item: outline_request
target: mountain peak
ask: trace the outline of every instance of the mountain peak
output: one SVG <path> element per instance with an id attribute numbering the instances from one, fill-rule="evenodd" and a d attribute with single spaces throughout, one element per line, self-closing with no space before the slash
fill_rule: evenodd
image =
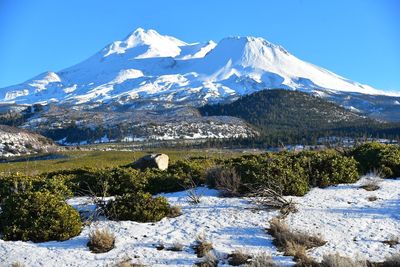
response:
<path id="1" fill-rule="evenodd" d="M 124 40 L 120 41 L 116 41 L 112 43 L 103 50 L 103 56 L 107 57 L 113 54 L 123 54 L 127 53 L 130 57 L 137 58 L 164 57 L 173 57 L 179 54 L 180 50 L 179 47 L 182 46 L 187 45 L 186 43 L 176 38 L 169 36 L 160 34 L 156 31 L 151 29 L 147 30 L 141 28 L 137 28 L 136 30 L 127 36 Z"/>
<path id="2" fill-rule="evenodd" d="M 140 41 L 144 43 L 149 42 L 153 39 L 151 38 L 159 38 L 163 37 L 156 31 L 151 29 L 147 30 L 146 30 L 142 28 L 137 28 L 137 29 L 127 36 L 124 41 L 127 42 L 131 40 Z"/>
<path id="3" fill-rule="evenodd" d="M 279 46 L 273 44 L 264 39 L 259 37 L 248 36 L 246 37 L 228 37 L 223 39 L 217 44 L 216 48 L 211 51 L 209 55 L 212 61 L 216 61 L 222 63 L 230 61 L 235 65 L 239 65 L 243 67 L 251 67 L 264 69 L 267 67 L 272 67 L 276 64 L 278 59 L 289 55 L 288 52 Z"/>
<path id="4" fill-rule="evenodd" d="M 306 91 L 333 92 L 340 91 L 355 92 L 367 94 L 380 94 L 375 89 L 346 79 L 322 68 L 301 60 L 290 54 L 283 48 L 259 37 L 227 37 L 218 42 L 201 42 L 188 44 L 173 37 L 161 34 L 154 30 L 138 28 L 123 39 L 112 43 L 85 61 L 56 73 L 44 73 L 21 84 L 0 89 L 0 101 L 13 101 L 24 104 L 43 102 L 51 102 L 55 99 L 60 102 L 79 103 L 122 101 L 123 102 L 148 100 L 191 103 L 196 106 L 200 103 L 221 101 L 236 96 L 269 88 L 285 88 Z"/>

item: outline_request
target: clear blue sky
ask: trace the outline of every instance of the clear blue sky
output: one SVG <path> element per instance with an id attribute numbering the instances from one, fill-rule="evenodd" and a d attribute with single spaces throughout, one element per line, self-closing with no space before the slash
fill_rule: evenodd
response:
<path id="1" fill-rule="evenodd" d="M 206 0 L 198 1 L 176 0 L 109 0 L 0 0 L 0 87 L 6 86 L 22 82 L 47 70 L 57 71 L 86 59 L 112 41 L 121 39 L 138 27 L 155 29 L 162 34 L 168 34 L 188 42 L 213 40 L 218 41 L 225 36 L 259 36 L 284 47 L 293 54 L 302 59 L 326 68 L 352 80 L 371 85 L 380 89 L 400 91 L 400 0 L 248 0 L 244 1 L 224 0 Z"/>

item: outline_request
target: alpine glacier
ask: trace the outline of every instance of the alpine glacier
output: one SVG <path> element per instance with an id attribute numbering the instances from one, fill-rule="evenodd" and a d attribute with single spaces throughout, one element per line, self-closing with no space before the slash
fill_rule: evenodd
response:
<path id="1" fill-rule="evenodd" d="M 278 88 L 300 90 L 336 99 L 331 95 L 346 92 L 373 95 L 383 94 L 383 92 L 369 86 L 350 81 L 329 71 L 298 59 L 280 46 L 271 43 L 261 38 L 249 37 L 227 37 L 216 43 L 212 41 L 189 44 L 173 37 L 162 35 L 153 30 L 146 30 L 139 28 L 122 40 L 113 42 L 91 57 L 81 63 L 57 72 L 48 71 L 20 84 L 0 89 L 0 102 L 17 104 L 50 103 L 82 104 L 109 103 L 114 102 L 120 104 L 148 101 L 163 103 L 186 104 L 197 106 L 212 102 L 225 101 L 238 96 L 269 88 Z"/>

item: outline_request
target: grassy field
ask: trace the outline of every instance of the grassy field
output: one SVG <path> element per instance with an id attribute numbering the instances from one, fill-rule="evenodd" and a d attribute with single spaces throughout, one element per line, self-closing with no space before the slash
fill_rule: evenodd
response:
<path id="1" fill-rule="evenodd" d="M 8 174 L 18 172 L 33 175 L 45 172 L 54 171 L 64 169 L 70 169 L 82 167 L 90 167 L 103 168 L 124 165 L 130 163 L 144 155 L 154 153 L 164 153 L 170 156 L 170 162 L 182 159 L 186 159 L 192 157 L 232 157 L 241 153 L 223 150 L 161 150 L 131 151 L 70 151 L 60 152 L 54 155 L 62 158 L 43 160 L 33 160 L 28 157 L 22 162 L 16 162 L 0 163 L 0 174 Z"/>

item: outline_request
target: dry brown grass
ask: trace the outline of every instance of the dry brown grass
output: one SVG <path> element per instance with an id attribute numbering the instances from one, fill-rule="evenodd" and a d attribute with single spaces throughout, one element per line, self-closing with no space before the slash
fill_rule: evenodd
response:
<path id="1" fill-rule="evenodd" d="M 242 184 L 241 178 L 234 168 L 220 167 L 216 167 L 208 171 L 208 179 L 209 183 L 211 181 L 212 186 L 219 190 L 221 196 L 226 197 L 231 197 L 240 196 L 240 188 Z"/>
<path id="2" fill-rule="evenodd" d="M 233 266 L 238 266 L 249 263 L 249 261 L 251 258 L 251 256 L 247 254 L 240 250 L 235 250 L 234 252 L 228 255 L 228 263 Z"/>
<path id="3" fill-rule="evenodd" d="M 362 185 L 359 187 L 367 191 L 375 191 L 381 188 L 377 185 L 371 184 L 373 183 L 370 183 Z"/>
<path id="4" fill-rule="evenodd" d="M 172 206 L 171 206 L 168 215 L 167 213 L 167 217 L 172 218 L 178 217 L 178 216 L 182 215 L 182 210 L 180 206 L 176 205 Z"/>
<path id="5" fill-rule="evenodd" d="M 182 184 L 182 187 L 186 190 L 187 194 L 187 199 L 190 204 L 196 205 L 200 203 L 201 202 L 202 194 L 200 194 L 196 191 L 197 185 L 193 179 L 190 176 L 187 182 L 188 183 Z"/>
<path id="6" fill-rule="evenodd" d="M 212 243 L 207 241 L 204 236 L 198 236 L 195 244 L 193 247 L 194 251 L 195 250 L 197 257 L 202 257 L 206 255 L 207 253 L 213 249 Z"/>
<path id="7" fill-rule="evenodd" d="M 282 220 L 278 219 L 272 219 L 270 222 L 270 227 L 267 231 L 275 238 L 274 242 L 278 248 L 285 248 L 289 242 L 298 244 L 303 246 L 307 249 L 322 246 L 327 242 L 320 238 L 322 237 L 314 236 L 304 233 L 291 231 L 288 227 Z"/>
<path id="8" fill-rule="evenodd" d="M 274 182 L 270 182 L 258 187 L 253 187 L 249 185 L 245 185 L 249 188 L 250 192 L 247 196 L 252 197 L 252 202 L 264 209 L 279 209 L 281 214 L 280 217 L 285 218 L 289 213 L 293 213 L 298 211 L 295 203 L 291 199 L 289 200 L 284 197 L 282 193 L 283 191 L 282 187 L 273 183 Z"/>
<path id="9" fill-rule="evenodd" d="M 25 265 L 20 262 L 15 262 L 11 264 L 11 267 L 25 267 L 23 266 Z"/>
<path id="10" fill-rule="evenodd" d="M 273 262 L 272 257 L 268 254 L 264 253 L 260 253 L 256 255 L 255 255 L 248 264 L 244 265 L 247 267 L 276 267 L 279 265 L 277 265 Z"/>
<path id="11" fill-rule="evenodd" d="M 360 188 L 361 188 L 367 191 L 375 191 L 379 189 L 381 189 L 380 188 L 379 184 L 381 179 L 380 180 L 379 176 L 373 175 L 371 175 L 361 184 Z"/>
<path id="12" fill-rule="evenodd" d="M 283 221 L 279 219 L 272 219 L 270 222 L 270 227 L 267 232 L 272 235 L 274 239 L 273 243 L 279 250 L 284 252 L 285 255 L 294 257 L 298 263 L 298 266 L 315 266 L 316 263 L 311 259 L 307 257 L 306 250 L 316 247 L 323 246 L 327 242 L 317 236 L 313 236 L 305 233 L 291 231 L 287 225 Z"/>
<path id="13" fill-rule="evenodd" d="M 199 262 L 195 263 L 195 266 L 204 267 L 217 267 L 218 265 L 219 260 L 218 259 L 212 251 L 208 251 L 204 256 L 203 260 Z"/>
<path id="14" fill-rule="evenodd" d="M 338 254 L 331 254 L 327 255 L 324 255 L 322 261 L 320 265 L 322 267 L 367 267 L 368 265 L 366 261 L 359 261 L 346 257 L 344 257 Z"/>
<path id="15" fill-rule="evenodd" d="M 301 258 L 305 258 L 306 254 L 306 247 L 303 245 L 296 242 L 291 241 L 287 241 L 286 244 L 285 251 L 285 255 L 288 256 L 292 256 L 299 259 Z"/>
<path id="16" fill-rule="evenodd" d="M 109 229 L 94 229 L 89 235 L 89 240 L 88 244 L 87 244 L 90 250 L 95 253 L 104 253 L 109 251 L 113 249 L 115 244 L 115 237 L 113 233 L 111 233 Z"/>

